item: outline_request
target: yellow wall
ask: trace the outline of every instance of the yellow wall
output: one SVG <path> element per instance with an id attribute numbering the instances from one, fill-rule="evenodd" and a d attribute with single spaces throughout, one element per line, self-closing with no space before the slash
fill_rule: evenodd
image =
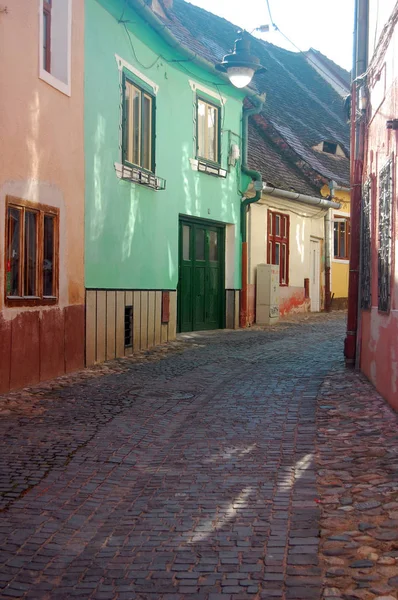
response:
<path id="1" fill-rule="evenodd" d="M 334 298 L 348 298 L 348 293 L 349 265 L 348 261 L 338 260 L 340 259 L 334 259 L 333 236 L 333 229 L 332 231 L 332 238 L 331 249 L 332 253 L 331 268 L 331 292 Z M 342 216 L 349 217 L 350 213 L 350 191 L 335 190 L 334 200 L 341 203 L 341 209 L 333 211 L 333 216 Z"/>

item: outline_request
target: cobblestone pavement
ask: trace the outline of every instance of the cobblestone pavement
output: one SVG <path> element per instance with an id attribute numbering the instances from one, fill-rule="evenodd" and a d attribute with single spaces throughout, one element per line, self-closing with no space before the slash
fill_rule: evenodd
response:
<path id="1" fill-rule="evenodd" d="M 120 361 L 0 399 L 1 431 L 0 485 L 3 512 L 0 521 L 0 598 L 129 600 L 198 598 L 308 600 L 335 597 L 372 599 L 379 596 L 396 598 L 397 471 L 397 418 L 360 376 L 343 370 L 341 355 L 345 316 L 338 314 L 283 323 L 270 329 L 185 336 L 166 351 L 158 350 L 129 361 Z"/>
<path id="2" fill-rule="evenodd" d="M 355 372 L 342 372 L 327 376 L 320 392 L 318 406 L 317 453 L 320 496 L 322 503 L 321 534 L 321 554 L 324 559 L 325 585 L 324 598 L 337 599 L 394 600 L 398 595 L 398 417 L 379 396 L 365 379 Z"/>

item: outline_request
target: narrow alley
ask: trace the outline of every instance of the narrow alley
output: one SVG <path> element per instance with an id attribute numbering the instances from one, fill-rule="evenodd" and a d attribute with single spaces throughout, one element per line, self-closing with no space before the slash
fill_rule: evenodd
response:
<path id="1" fill-rule="evenodd" d="M 142 354 L 138 359 L 124 359 L 0 398 L 1 430 L 0 487 L 1 498 L 0 543 L 0 597 L 45 600 L 74 598 L 99 600 L 166 599 L 265 599 L 294 600 L 398 598 L 398 418 L 361 374 L 345 370 L 341 351 L 346 321 L 343 312 L 289 320 L 271 328 L 184 335 L 167 347 Z"/>

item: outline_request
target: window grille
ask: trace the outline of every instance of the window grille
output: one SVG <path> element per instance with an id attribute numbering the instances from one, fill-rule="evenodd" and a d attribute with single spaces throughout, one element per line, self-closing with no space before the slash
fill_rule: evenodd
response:
<path id="1" fill-rule="evenodd" d="M 379 246 L 378 253 L 378 309 L 382 312 L 388 312 L 390 308 L 390 293 L 391 271 L 391 225 L 392 203 L 392 164 L 390 159 L 385 166 L 381 169 L 379 179 L 379 208 L 378 231 Z"/>
<path id="2" fill-rule="evenodd" d="M 371 181 L 369 178 L 364 184 L 362 194 L 362 232 L 361 255 L 361 309 L 371 309 Z"/>

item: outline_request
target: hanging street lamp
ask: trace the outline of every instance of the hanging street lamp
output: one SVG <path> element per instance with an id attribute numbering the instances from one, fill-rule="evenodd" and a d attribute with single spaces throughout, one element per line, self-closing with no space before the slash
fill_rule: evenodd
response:
<path id="1" fill-rule="evenodd" d="M 216 64 L 216 69 L 226 73 L 231 83 L 238 88 L 243 88 L 249 85 L 255 73 L 265 72 L 267 70 L 261 65 L 258 57 L 251 55 L 250 50 L 250 45 L 251 41 L 248 32 L 242 31 L 240 36 L 235 42 L 233 53 L 225 55 L 221 63 Z"/>

